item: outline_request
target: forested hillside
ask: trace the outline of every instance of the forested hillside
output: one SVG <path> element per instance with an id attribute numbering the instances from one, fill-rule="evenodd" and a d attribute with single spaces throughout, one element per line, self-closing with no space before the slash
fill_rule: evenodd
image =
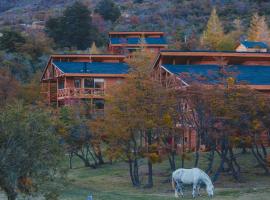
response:
<path id="1" fill-rule="evenodd" d="M 167 32 L 169 35 L 173 35 L 176 31 L 180 29 L 187 34 L 193 32 L 200 33 L 208 20 L 209 15 L 213 6 L 216 6 L 220 17 L 224 25 L 225 31 L 228 31 L 232 29 L 232 21 L 238 18 L 241 19 L 244 26 L 248 26 L 250 18 L 254 12 L 259 12 L 259 14 L 264 15 L 268 18 L 270 17 L 270 2 L 266 0 L 157 0 L 116 0 L 114 1 L 121 9 L 121 17 L 111 27 L 111 24 L 106 24 L 106 29 L 123 30 L 161 30 Z M 74 2 L 76 0 L 1 0 L 0 5 L 0 21 L 3 23 L 29 23 L 35 20 L 46 20 L 49 16 L 58 15 L 64 10 L 64 8 Z M 100 0 L 80 0 L 84 3 L 92 10 Z"/>

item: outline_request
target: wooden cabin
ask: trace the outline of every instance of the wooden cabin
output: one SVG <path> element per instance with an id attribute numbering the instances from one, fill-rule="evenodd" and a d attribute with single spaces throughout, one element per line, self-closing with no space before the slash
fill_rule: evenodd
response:
<path id="1" fill-rule="evenodd" d="M 153 77 L 163 83 L 165 87 L 187 87 L 192 84 L 196 83 L 208 85 L 219 84 L 218 73 L 220 71 L 221 67 L 232 73 L 237 84 L 242 85 L 247 85 L 252 88 L 265 93 L 270 94 L 270 53 L 239 52 L 215 52 L 197 51 L 193 52 L 175 51 L 161 51 L 157 57 L 153 65 Z M 191 129 L 185 132 L 185 143 L 189 149 L 194 149 L 195 145 L 196 135 L 195 131 Z M 268 143 L 268 136 L 265 134 L 262 139 L 264 141 Z"/>
<path id="2" fill-rule="evenodd" d="M 166 41 L 164 32 L 109 32 L 109 38 L 108 51 L 113 54 L 129 54 L 136 50 L 141 48 L 142 47 L 149 49 L 152 53 L 157 53 L 161 50 L 169 48 L 168 47 L 167 41 Z"/>
<path id="3" fill-rule="evenodd" d="M 91 111 L 96 112 L 104 110 L 104 95 L 108 89 L 114 87 L 115 84 L 120 84 L 123 80 L 128 72 L 129 68 L 127 64 L 124 62 L 125 56 L 121 55 L 100 55 L 78 54 L 64 54 L 62 55 L 52 55 L 49 60 L 46 66 L 41 79 L 42 89 L 42 93 L 44 97 L 49 105 L 56 105 L 57 107 L 65 105 L 70 105 L 82 102 L 88 102 L 91 106 Z"/>
<path id="4" fill-rule="evenodd" d="M 236 51 L 239 52 L 267 52 L 268 50 L 268 45 L 266 43 L 262 42 L 247 41 L 243 41 L 236 47 Z"/>

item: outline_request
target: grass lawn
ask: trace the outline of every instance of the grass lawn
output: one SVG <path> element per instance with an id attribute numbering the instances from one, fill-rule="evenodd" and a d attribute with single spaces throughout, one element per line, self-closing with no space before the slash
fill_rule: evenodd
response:
<path id="1" fill-rule="evenodd" d="M 116 163 L 112 165 L 107 164 L 97 169 L 93 169 L 85 168 L 80 161 L 76 160 L 74 163 L 74 168 L 68 172 L 67 179 L 67 183 L 61 196 L 61 200 L 86 200 L 88 195 L 92 194 L 94 200 L 166 200 L 170 200 L 175 199 L 174 194 L 171 188 L 171 184 L 168 180 L 170 173 L 167 161 L 154 165 L 154 187 L 151 189 L 143 189 L 143 187 L 138 189 L 132 187 L 129 180 L 127 163 Z M 228 175 L 222 176 L 219 181 L 215 183 L 215 194 L 214 199 L 219 200 L 230 200 L 234 199 L 239 200 L 270 200 L 270 177 L 262 175 L 260 168 L 255 168 L 256 162 L 250 154 L 239 157 L 239 159 L 242 166 L 243 175 L 241 184 L 236 182 Z M 185 199 L 192 199 L 191 192 L 191 187 L 188 186 L 184 188 Z M 141 163 L 141 168 L 142 180 L 146 183 L 146 167 L 144 163 Z M 206 155 L 203 155 L 200 161 L 200 168 L 205 168 L 206 160 Z M 209 199 L 203 189 L 202 191 L 202 197 L 197 198 L 202 200 Z M 188 168 L 192 166 L 192 162 L 187 162 L 185 167 Z"/>

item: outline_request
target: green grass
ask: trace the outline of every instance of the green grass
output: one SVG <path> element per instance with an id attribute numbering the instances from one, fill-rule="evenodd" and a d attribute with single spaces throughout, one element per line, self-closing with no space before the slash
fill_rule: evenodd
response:
<path id="1" fill-rule="evenodd" d="M 166 200 L 170 200 L 175 199 L 169 180 L 170 171 L 168 166 L 168 162 L 165 161 L 162 163 L 154 165 L 154 187 L 151 189 L 144 189 L 143 187 L 138 189 L 131 186 L 128 174 L 128 168 L 126 164 L 121 162 L 110 165 L 108 164 L 96 169 L 85 168 L 79 160 L 75 160 L 74 168 L 68 172 L 65 188 L 61 196 L 61 200 L 85 200 L 89 194 L 93 194 L 94 200 Z M 229 175 L 223 176 L 219 180 L 215 185 L 215 195 L 214 199 L 219 200 L 235 199 L 238 200 L 270 200 L 270 177 L 264 176 L 259 168 L 254 167 L 256 163 L 251 154 L 241 155 L 239 158 L 243 173 L 242 182 L 238 183 L 233 180 Z M 141 163 L 141 173 L 143 182 L 146 183 L 146 168 L 145 163 Z M 191 194 L 191 187 L 188 186 L 184 188 L 185 199 L 192 199 Z M 203 155 L 200 161 L 200 167 L 205 169 L 206 163 L 206 155 Z M 209 199 L 203 189 L 202 192 L 202 197 L 197 198 L 201 200 Z M 192 162 L 187 161 L 186 167 L 192 167 Z"/>

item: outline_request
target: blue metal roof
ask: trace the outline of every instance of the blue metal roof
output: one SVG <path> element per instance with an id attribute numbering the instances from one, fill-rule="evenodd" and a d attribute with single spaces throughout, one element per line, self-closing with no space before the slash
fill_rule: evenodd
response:
<path id="1" fill-rule="evenodd" d="M 218 65 L 170 65 L 166 64 L 162 66 L 172 73 L 180 76 L 183 80 L 187 81 L 195 81 L 212 84 L 219 82 L 224 75 L 222 72 L 222 68 Z M 252 85 L 270 85 L 270 66 L 238 65 L 234 65 L 226 67 L 225 73 L 229 73 L 224 77 L 228 77 L 230 76 L 236 78 L 236 82 L 246 83 Z"/>
<path id="2" fill-rule="evenodd" d="M 52 63 L 59 68 L 62 72 L 67 73 L 73 73 L 92 74 L 127 74 L 129 71 L 129 66 L 125 63 L 116 63 L 96 62 L 88 63 L 90 62 L 62 62 L 56 61 Z"/>
<path id="3" fill-rule="evenodd" d="M 266 43 L 262 42 L 247 41 L 242 41 L 241 44 L 245 46 L 247 48 L 268 48 L 268 45 Z"/>
<path id="4" fill-rule="evenodd" d="M 141 38 L 110 38 L 111 45 L 112 44 L 140 44 L 141 42 Z M 166 39 L 163 37 L 156 38 L 152 38 L 148 37 L 150 38 L 145 38 L 145 43 L 148 44 L 167 44 Z"/>

